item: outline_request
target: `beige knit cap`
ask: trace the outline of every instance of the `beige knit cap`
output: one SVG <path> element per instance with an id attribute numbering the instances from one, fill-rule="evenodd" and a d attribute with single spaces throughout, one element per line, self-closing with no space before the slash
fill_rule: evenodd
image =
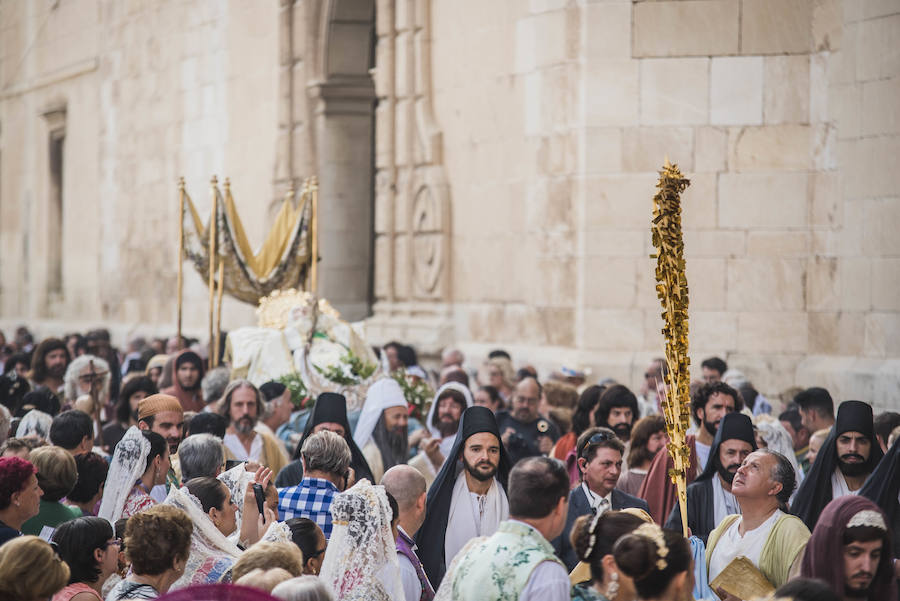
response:
<path id="1" fill-rule="evenodd" d="M 163 394 L 155 394 L 145 398 L 139 402 L 138 411 L 138 419 L 141 420 L 159 413 L 169 411 L 183 413 L 183 409 L 178 399 L 174 396 Z"/>

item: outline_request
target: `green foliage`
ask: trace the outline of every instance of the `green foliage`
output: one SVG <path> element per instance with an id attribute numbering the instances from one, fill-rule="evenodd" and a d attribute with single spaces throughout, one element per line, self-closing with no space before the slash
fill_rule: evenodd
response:
<path id="1" fill-rule="evenodd" d="M 277 381 L 285 386 L 291 393 L 291 401 L 295 409 L 302 409 L 310 407 L 314 403 L 314 399 L 311 398 L 301 377 L 298 372 L 291 372 L 278 378 Z"/>

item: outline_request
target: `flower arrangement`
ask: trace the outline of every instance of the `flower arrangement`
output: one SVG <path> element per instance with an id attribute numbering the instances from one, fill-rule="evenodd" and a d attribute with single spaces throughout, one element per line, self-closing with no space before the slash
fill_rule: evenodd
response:
<path id="1" fill-rule="evenodd" d="M 417 377 L 408 375 L 403 367 L 391 373 L 391 377 L 395 379 L 403 390 L 404 397 L 410 407 L 410 416 L 415 418 L 424 423 L 426 417 L 430 407 L 434 392 L 429 385 L 428 382 Z"/>
<path id="2" fill-rule="evenodd" d="M 285 386 L 291 393 L 291 402 L 295 409 L 298 410 L 309 408 L 314 405 L 315 400 L 308 392 L 299 372 L 294 371 L 280 377 L 276 380 Z"/>
<path id="3" fill-rule="evenodd" d="M 331 362 L 324 367 L 320 367 L 315 361 L 312 366 L 320 373 L 329 380 L 335 383 L 346 386 L 351 386 L 356 385 L 370 377 L 376 371 L 376 365 L 367 363 L 357 356 L 347 348 L 343 355 L 336 361 Z"/>

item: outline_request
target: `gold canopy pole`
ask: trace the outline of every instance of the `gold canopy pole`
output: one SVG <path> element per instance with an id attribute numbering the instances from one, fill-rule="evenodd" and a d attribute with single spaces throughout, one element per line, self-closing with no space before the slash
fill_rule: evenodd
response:
<path id="1" fill-rule="evenodd" d="M 219 258 L 218 268 L 217 291 L 216 321 L 215 338 L 215 365 L 218 365 L 220 344 L 221 340 L 221 318 L 224 290 L 224 260 Z M 224 185 L 226 198 L 230 197 L 230 179 L 226 177 Z"/>
<path id="2" fill-rule="evenodd" d="M 668 474 L 676 486 L 684 537 L 688 536 L 686 496 L 686 475 L 690 462 L 690 451 L 686 442 L 686 432 L 690 424 L 690 381 L 688 347 L 688 288 L 685 270 L 683 235 L 681 223 L 681 194 L 690 184 L 677 167 L 666 160 L 657 185 L 658 190 L 653 199 L 652 242 L 657 251 L 651 258 L 656 258 L 656 290 L 663 309 L 664 326 L 662 332 L 666 340 L 665 351 L 668 370 L 666 377 L 668 390 L 662 403 L 663 412 L 670 441 L 667 446 L 675 466 Z"/>
<path id="3" fill-rule="evenodd" d="M 318 252 L 318 229 L 319 221 L 318 217 L 317 180 L 315 176 L 311 176 L 308 180 L 307 186 L 310 191 L 312 204 L 311 215 L 311 249 L 310 284 L 309 289 L 314 296 L 317 292 L 317 274 Z"/>
<path id="4" fill-rule="evenodd" d="M 215 273 L 215 263 L 217 252 L 217 179 L 215 175 L 211 179 L 211 213 L 209 231 L 209 246 L 208 250 L 209 266 L 208 284 L 209 292 L 209 322 L 208 326 L 209 344 L 209 368 L 215 367 L 215 353 L 213 347 L 215 343 L 214 337 L 215 281 L 214 277 Z"/>
<path id="5" fill-rule="evenodd" d="M 179 227 L 178 250 L 177 289 L 177 336 L 176 338 L 179 349 L 181 347 L 182 333 L 183 297 L 183 273 L 184 251 L 184 223 L 185 201 L 185 185 L 184 178 L 180 177 L 178 182 L 179 196 Z"/>

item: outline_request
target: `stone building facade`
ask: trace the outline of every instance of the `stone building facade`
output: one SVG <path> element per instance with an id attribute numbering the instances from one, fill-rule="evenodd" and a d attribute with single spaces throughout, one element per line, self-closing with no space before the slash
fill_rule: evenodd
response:
<path id="1" fill-rule="evenodd" d="M 7 326 L 24 320 L 46 331 L 105 322 L 118 333 L 171 331 L 174 318 L 177 206 L 174 181 L 182 174 L 202 211 L 209 209 L 205 185 L 211 175 L 228 176 L 251 239 L 261 240 L 283 194 L 304 175 L 317 173 L 321 187 L 321 291 L 350 318 L 364 318 L 371 340 L 406 339 L 428 352 L 457 343 L 474 359 L 499 344 L 545 371 L 563 364 L 587 367 L 635 386 L 662 344 L 650 253 L 649 221 L 657 169 L 668 155 L 693 181 L 683 200 L 693 357 L 720 354 L 769 394 L 796 385 L 825 385 L 840 398 L 864 398 L 879 406 L 900 405 L 900 108 L 900 0 L 213 0 L 179 1 L 59 0 L 41 3 L 0 0 L 0 320 Z M 187 272 L 186 322 L 198 335 L 206 331 L 206 289 L 199 275 Z M 226 302 L 225 326 L 252 323 L 252 308 Z"/>

